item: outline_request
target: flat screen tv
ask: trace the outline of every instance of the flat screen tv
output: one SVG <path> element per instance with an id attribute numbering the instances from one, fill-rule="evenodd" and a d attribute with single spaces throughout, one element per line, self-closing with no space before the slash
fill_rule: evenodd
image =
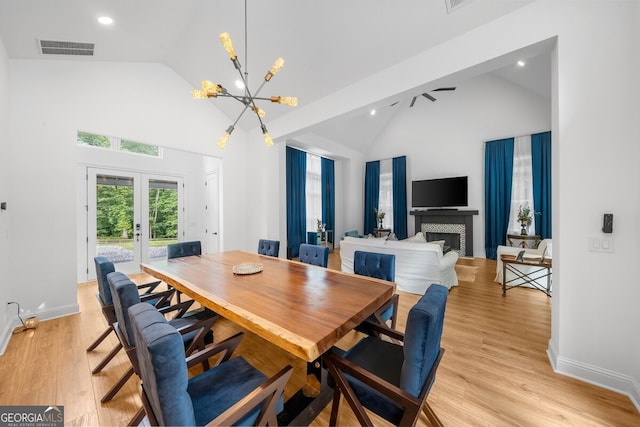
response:
<path id="1" fill-rule="evenodd" d="M 463 207 L 468 206 L 468 176 L 455 177 L 435 179 L 412 181 L 412 207 L 417 208 L 444 208 Z"/>

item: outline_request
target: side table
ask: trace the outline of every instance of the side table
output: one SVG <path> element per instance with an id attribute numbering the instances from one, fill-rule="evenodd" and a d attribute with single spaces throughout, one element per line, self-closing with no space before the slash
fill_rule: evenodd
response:
<path id="1" fill-rule="evenodd" d="M 502 255 L 500 258 L 503 264 L 503 273 L 502 296 L 506 297 L 506 290 L 528 284 L 541 291 L 550 297 L 551 293 L 552 258 L 533 258 L 518 260 L 516 256 L 512 255 Z M 507 280 L 507 271 L 512 272 L 515 276 L 512 280 Z M 546 288 L 536 281 L 546 278 Z M 513 285 L 509 284 L 519 279 L 523 282 Z"/>

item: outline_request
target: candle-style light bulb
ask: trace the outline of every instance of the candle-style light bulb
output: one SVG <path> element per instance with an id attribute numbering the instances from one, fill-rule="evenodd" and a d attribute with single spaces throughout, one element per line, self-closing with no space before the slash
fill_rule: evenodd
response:
<path id="1" fill-rule="evenodd" d="M 266 114 L 264 110 L 263 110 L 259 107 L 251 107 L 251 110 L 255 112 L 260 118 L 263 118 Z"/>
<path id="2" fill-rule="evenodd" d="M 272 147 L 273 145 L 273 141 L 269 134 L 267 129 L 265 125 L 262 125 L 263 136 L 267 147 Z"/>
<path id="3" fill-rule="evenodd" d="M 207 98 L 207 94 L 205 91 L 197 89 L 193 89 L 191 93 L 192 94 L 192 98 L 197 99 L 205 99 Z"/>
<path id="4" fill-rule="evenodd" d="M 208 97 L 217 97 L 217 94 L 222 90 L 221 86 L 213 82 L 206 80 L 205 80 L 201 82 L 201 84 L 202 88 Z"/>
<path id="5" fill-rule="evenodd" d="M 265 76 L 265 80 L 268 81 L 279 71 L 284 67 L 285 62 L 283 58 L 279 56 L 275 61 L 271 68 L 267 73 Z"/>
<path id="6" fill-rule="evenodd" d="M 222 32 L 219 37 L 225 49 L 229 55 L 232 60 L 238 59 L 234 49 L 230 36 L 228 32 Z"/>
<path id="7" fill-rule="evenodd" d="M 218 141 L 217 146 L 222 149 L 225 148 L 228 142 L 230 135 L 233 131 L 234 129 L 233 125 L 229 126 L 229 127 Z"/>
<path id="8" fill-rule="evenodd" d="M 275 96 L 270 98 L 271 102 L 283 104 L 294 107 L 297 106 L 298 101 L 297 97 L 285 97 Z"/>

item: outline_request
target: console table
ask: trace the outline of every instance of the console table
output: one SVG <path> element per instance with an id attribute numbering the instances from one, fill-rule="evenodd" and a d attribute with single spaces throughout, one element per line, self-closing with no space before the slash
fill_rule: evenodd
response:
<path id="1" fill-rule="evenodd" d="M 541 235 L 531 235 L 511 234 L 507 234 L 507 240 L 508 246 L 526 248 L 530 248 L 537 249 L 541 241 Z"/>
<path id="2" fill-rule="evenodd" d="M 383 228 L 374 228 L 373 232 L 375 237 L 383 237 L 388 236 L 390 235 L 392 231 L 391 229 Z"/>
<path id="3" fill-rule="evenodd" d="M 536 258 L 530 259 L 524 258 L 519 261 L 515 255 L 502 255 L 500 259 L 503 264 L 503 273 L 502 296 L 506 297 L 506 290 L 528 284 L 541 291 L 550 297 L 551 291 L 552 258 Z M 506 271 L 512 272 L 516 277 L 507 281 Z M 537 282 L 537 280 L 546 278 L 546 288 Z M 518 279 L 522 280 L 522 283 L 512 284 Z"/>
<path id="4" fill-rule="evenodd" d="M 325 246 L 329 247 L 329 252 L 333 252 L 334 248 L 333 230 L 325 230 L 323 231 L 311 232 L 307 232 L 307 243 L 316 245 Z"/>

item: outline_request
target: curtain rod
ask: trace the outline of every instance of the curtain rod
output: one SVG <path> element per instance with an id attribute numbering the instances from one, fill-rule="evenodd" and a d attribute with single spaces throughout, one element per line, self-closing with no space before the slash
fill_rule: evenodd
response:
<path id="1" fill-rule="evenodd" d="M 482 142 L 485 143 L 486 143 L 498 140 L 505 139 L 513 138 L 513 139 L 530 136 L 536 134 L 548 132 L 552 132 L 549 130 L 543 130 L 545 131 L 534 132 L 530 134 L 527 135 L 511 136 L 501 138 L 497 138 L 490 140 L 486 140 Z"/>

